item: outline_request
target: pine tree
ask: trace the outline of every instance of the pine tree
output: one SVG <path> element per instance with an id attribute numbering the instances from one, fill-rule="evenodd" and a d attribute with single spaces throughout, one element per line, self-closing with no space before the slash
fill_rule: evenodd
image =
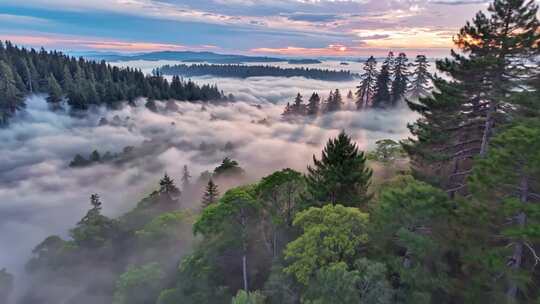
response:
<path id="1" fill-rule="evenodd" d="M 354 98 L 353 94 L 351 90 L 349 90 L 347 95 L 347 99 L 351 100 L 352 99 Z"/>
<path id="2" fill-rule="evenodd" d="M 159 182 L 160 188 L 159 192 L 162 194 L 168 195 L 170 199 L 171 198 L 174 198 L 180 196 L 180 191 L 176 186 L 173 179 L 169 177 L 167 173 L 165 173 L 163 177 Z"/>
<path id="3" fill-rule="evenodd" d="M 416 99 L 423 97 L 427 97 L 430 93 L 432 89 L 430 85 L 430 81 L 432 77 L 428 70 L 429 64 L 425 55 L 417 55 L 416 59 L 412 66 L 413 66 L 414 70 L 413 74 L 413 78 L 410 85 L 409 91 L 411 98 Z"/>
<path id="4" fill-rule="evenodd" d="M 413 110 L 418 111 L 423 117 L 411 126 L 411 131 L 420 137 L 413 142 L 414 148 L 408 149 L 414 153 L 411 157 L 432 167 L 440 168 L 435 175 L 442 177 L 440 184 L 447 189 L 451 195 L 467 192 L 467 177 L 470 173 L 472 161 L 476 156 L 485 157 L 488 153 L 490 139 L 504 123 L 508 121 L 513 114 L 519 113 L 524 105 L 516 103 L 513 92 L 522 90 L 523 81 L 534 77 L 538 72 L 533 66 L 522 63 L 534 61 L 534 53 L 540 38 L 539 23 L 536 16 L 538 8 L 533 2 L 521 0 L 497 0 L 488 7 L 489 17 L 480 11 L 471 23 L 467 23 L 461 30 L 455 41 L 463 54 L 452 51 L 452 58 L 436 62 L 438 69 L 450 75 L 452 80 L 435 79 L 436 90 L 444 93 L 421 99 L 412 106 Z"/>
<path id="5" fill-rule="evenodd" d="M 320 107 L 320 98 L 318 94 L 314 92 L 311 96 L 308 103 L 307 108 L 307 114 L 312 116 L 316 116 L 318 114 Z"/>
<path id="6" fill-rule="evenodd" d="M 367 166 L 364 152 L 359 151 L 357 146 L 345 132 L 341 132 L 338 137 L 329 140 L 324 149 L 320 160 L 313 156 L 314 166 L 308 166 L 307 184 L 309 192 L 317 205 L 328 204 L 342 204 L 346 206 L 359 206 L 366 203 L 369 197 L 367 193 L 367 189 L 370 183 L 372 172 Z"/>
<path id="7" fill-rule="evenodd" d="M 393 72 L 394 70 L 394 78 L 392 82 L 391 89 L 391 103 L 393 107 L 397 106 L 399 102 L 403 99 L 406 92 L 409 80 L 408 63 L 408 59 L 405 53 L 400 53 L 394 61 Z"/>
<path id="8" fill-rule="evenodd" d="M 328 98 L 326 105 L 326 112 L 333 112 L 341 110 L 343 103 L 342 97 L 340 92 L 338 88 L 333 92 L 331 92 Z"/>
<path id="9" fill-rule="evenodd" d="M 505 275 L 506 283 L 502 287 L 507 298 L 507 303 L 522 303 L 518 299 L 518 294 L 528 294 L 527 285 L 522 283 L 533 281 L 535 274 L 534 267 L 540 260 L 536 251 L 540 242 L 540 237 L 537 233 L 540 229 L 540 168 L 540 125 L 537 119 L 527 120 L 508 129 L 499 134 L 492 140 L 489 154 L 475 164 L 471 178 L 471 186 L 476 199 L 482 203 L 487 211 L 495 215 L 489 217 L 490 221 L 482 223 L 490 230 L 496 229 L 494 238 L 505 243 L 493 243 L 489 238 L 483 246 L 490 248 L 489 256 L 494 262 L 489 266 L 506 265 L 502 268 L 489 270 L 493 273 L 500 273 Z M 500 287 L 494 284 L 492 288 Z"/>
<path id="10" fill-rule="evenodd" d="M 384 108 L 388 107 L 391 103 L 391 97 L 390 90 L 392 67 L 394 63 L 394 57 L 392 52 L 390 52 L 385 60 L 382 65 L 376 81 L 375 93 L 373 97 L 373 107 L 378 108 Z"/>
<path id="11" fill-rule="evenodd" d="M 358 109 L 368 108 L 370 105 L 376 89 L 375 85 L 377 80 L 377 63 L 376 59 L 371 55 L 366 61 L 363 68 L 364 72 L 361 77 L 361 82 L 359 86 L 357 86 L 356 96 L 357 98 L 356 104 Z"/>
<path id="12" fill-rule="evenodd" d="M 303 98 L 301 94 L 299 92 L 295 98 L 294 102 L 290 108 L 291 113 L 295 115 L 304 115 L 306 111 L 305 110 L 305 106 L 303 102 Z"/>
<path id="13" fill-rule="evenodd" d="M 206 207 L 212 204 L 216 203 L 219 197 L 219 192 L 218 187 L 213 181 L 211 177 L 207 184 L 206 188 L 202 201 L 203 207 Z"/>
<path id="14" fill-rule="evenodd" d="M 189 172 L 188 167 L 187 165 L 184 165 L 183 170 L 182 180 L 183 188 L 184 191 L 188 190 L 191 184 L 190 182 L 192 177 Z"/>
<path id="15" fill-rule="evenodd" d="M 63 97 L 62 89 L 54 76 L 55 75 L 50 74 L 47 80 L 48 82 L 48 94 L 47 101 L 51 103 L 58 103 L 62 101 Z"/>
<path id="16" fill-rule="evenodd" d="M 13 71 L 7 63 L 3 61 L 0 61 L 0 125 L 4 125 L 7 124 L 9 118 L 13 116 L 18 109 L 24 107 L 23 98 L 22 92 L 17 88 L 15 79 Z"/>

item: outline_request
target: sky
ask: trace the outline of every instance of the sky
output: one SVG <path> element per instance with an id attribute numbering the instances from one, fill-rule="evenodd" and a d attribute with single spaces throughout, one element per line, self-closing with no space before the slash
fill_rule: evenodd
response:
<path id="1" fill-rule="evenodd" d="M 137 52 L 168 50 L 190 50 L 261 55 L 318 57 L 323 56 L 356 56 L 387 53 L 388 49 L 427 53 L 435 55 L 446 54 L 452 46 L 452 35 L 479 10 L 487 8 L 487 0 L 195 0 L 24 0 L 0 0 L 0 39 L 27 46 L 53 48 L 69 51 L 89 50 L 94 51 Z"/>

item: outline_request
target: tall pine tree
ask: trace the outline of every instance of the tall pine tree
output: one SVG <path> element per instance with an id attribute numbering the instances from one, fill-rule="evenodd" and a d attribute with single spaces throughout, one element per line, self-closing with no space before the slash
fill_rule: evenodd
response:
<path id="1" fill-rule="evenodd" d="M 394 56 L 392 52 L 390 52 L 385 60 L 382 65 L 376 81 L 375 93 L 373 97 L 373 107 L 378 108 L 388 108 L 391 104 L 391 99 L 390 88 L 392 73 L 392 67 L 394 63 Z"/>
<path id="2" fill-rule="evenodd" d="M 402 101 L 405 95 L 409 81 L 408 63 L 408 59 L 405 53 L 400 53 L 394 61 L 393 72 L 394 70 L 394 78 L 391 85 L 391 103 L 393 107 L 397 106 L 400 101 Z"/>
<path id="3" fill-rule="evenodd" d="M 360 85 L 357 88 L 356 95 L 357 99 L 356 104 L 358 109 L 368 108 L 370 105 L 374 96 L 376 87 L 375 87 L 377 79 L 377 63 L 376 59 L 371 55 L 366 61 L 363 68 L 364 72 L 361 77 L 362 77 Z"/>

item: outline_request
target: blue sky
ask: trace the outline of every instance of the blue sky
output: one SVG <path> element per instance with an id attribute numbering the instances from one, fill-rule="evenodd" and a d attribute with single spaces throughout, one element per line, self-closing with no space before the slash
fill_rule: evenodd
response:
<path id="1" fill-rule="evenodd" d="M 451 38 L 461 25 L 478 11 L 487 7 L 486 0 L 203 0 L 189 1 L 167 0 L 0 0 L 0 39 L 35 47 L 43 46 L 65 50 L 86 50 L 132 52 L 163 50 L 204 50 L 220 52 L 266 55 L 317 56 L 382 54 L 389 49 L 437 54 L 446 53 L 452 45 Z"/>

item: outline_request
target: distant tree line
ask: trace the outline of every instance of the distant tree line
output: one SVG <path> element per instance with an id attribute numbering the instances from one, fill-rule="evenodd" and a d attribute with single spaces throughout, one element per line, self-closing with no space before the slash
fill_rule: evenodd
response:
<path id="1" fill-rule="evenodd" d="M 363 68 L 364 72 L 361 76 L 361 81 L 357 89 L 356 95 L 357 99 L 356 103 L 358 109 L 364 109 L 372 107 L 377 108 L 389 108 L 394 107 L 404 100 L 407 95 L 413 98 L 427 97 L 431 90 L 431 76 L 428 70 L 429 64 L 425 55 L 418 55 L 413 64 L 408 64 L 408 59 L 406 53 L 400 53 L 396 58 L 393 52 L 390 52 L 382 64 L 379 71 L 377 71 L 377 60 L 372 56 L 367 59 Z M 414 71 L 409 71 L 411 67 Z"/>
<path id="2" fill-rule="evenodd" d="M 285 107 L 284 111 L 282 115 L 285 117 L 296 116 L 315 116 L 321 113 L 325 113 L 338 111 L 342 110 L 344 103 L 343 98 L 339 89 L 330 91 L 330 92 L 325 100 L 322 100 L 318 93 L 314 92 L 310 97 L 307 103 L 304 103 L 303 97 L 299 92 L 297 95 L 293 103 L 287 103 Z M 352 98 L 352 92 L 348 93 L 347 98 Z"/>
<path id="3" fill-rule="evenodd" d="M 159 75 L 148 76 L 138 69 L 110 66 L 105 61 L 97 62 L 68 56 L 56 51 L 47 52 L 43 48 L 39 51 L 15 46 L 7 40 L 5 44 L 0 41 L 0 124 L 6 124 L 8 120 L 18 110 L 24 108 L 24 97 L 29 94 L 36 93 L 48 93 L 47 101 L 57 107 L 65 100 L 75 110 L 86 110 L 92 105 L 105 105 L 113 107 L 126 100 L 131 102 L 138 97 L 146 97 L 150 99 L 173 99 L 191 101 L 208 101 L 225 99 L 224 94 L 214 85 L 198 85 L 193 82 L 174 77 L 171 83 Z"/>
<path id="4" fill-rule="evenodd" d="M 181 64 L 179 65 L 165 65 L 158 69 L 154 70 L 154 75 L 180 75 L 185 77 L 189 77 L 209 75 L 220 77 L 229 77 L 242 78 L 266 76 L 281 77 L 303 77 L 313 79 L 331 81 L 347 81 L 354 80 L 358 75 L 346 70 L 342 70 L 338 71 L 334 70 L 298 67 L 299 68 L 283 68 L 275 66 L 263 65 L 252 66 L 231 64 L 226 65 L 210 64 L 197 64 L 191 65 Z"/>

